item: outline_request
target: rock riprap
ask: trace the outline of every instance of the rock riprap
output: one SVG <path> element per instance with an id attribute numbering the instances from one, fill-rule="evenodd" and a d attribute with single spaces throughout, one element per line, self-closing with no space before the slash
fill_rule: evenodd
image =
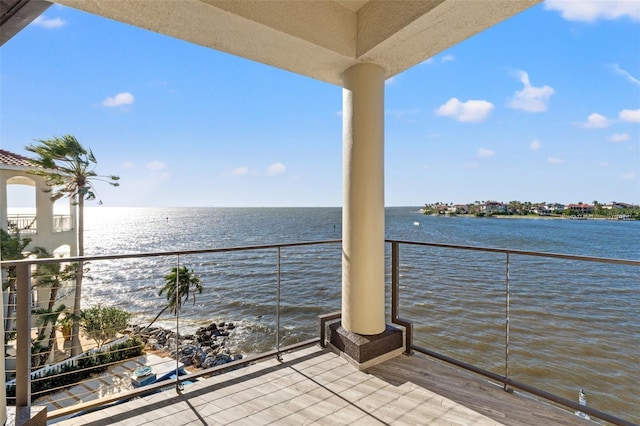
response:
<path id="1" fill-rule="evenodd" d="M 242 355 L 231 351 L 228 347 L 231 332 L 236 328 L 233 322 L 213 322 L 208 325 L 198 328 L 194 334 L 184 335 L 177 335 L 173 330 L 157 327 L 146 328 L 136 325 L 130 327 L 130 333 L 140 338 L 145 343 L 147 350 L 160 352 L 175 359 L 176 355 L 176 342 L 179 342 L 178 360 L 187 367 L 198 368 L 209 368 L 242 359 Z"/>

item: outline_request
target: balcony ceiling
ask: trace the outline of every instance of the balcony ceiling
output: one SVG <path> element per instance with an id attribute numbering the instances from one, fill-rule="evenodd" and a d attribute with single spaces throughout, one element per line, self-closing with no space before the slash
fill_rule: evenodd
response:
<path id="1" fill-rule="evenodd" d="M 129 0 L 54 0 L 54 2 L 214 49 L 239 56 L 341 86 L 343 71 L 358 62 L 375 62 L 384 67 L 389 78 L 506 19 L 542 1 L 538 0 L 273 0 L 157 0 L 150 1 Z M 0 0 L 5 3 L 19 2 L 25 0 Z M 28 0 L 40 5 L 43 0 Z"/>

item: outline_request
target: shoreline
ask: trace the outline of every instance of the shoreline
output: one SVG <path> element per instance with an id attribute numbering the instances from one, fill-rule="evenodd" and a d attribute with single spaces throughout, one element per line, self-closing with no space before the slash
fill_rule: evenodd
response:
<path id="1" fill-rule="evenodd" d="M 438 214 L 426 214 L 421 212 L 422 215 L 436 217 L 461 217 L 466 218 L 489 219 L 519 219 L 542 220 L 595 220 L 627 222 L 638 221 L 632 218 L 624 219 L 601 217 L 576 217 L 554 216 L 526 215 L 501 215 L 481 216 L 477 216 L 473 214 L 446 214 L 442 215 Z"/>

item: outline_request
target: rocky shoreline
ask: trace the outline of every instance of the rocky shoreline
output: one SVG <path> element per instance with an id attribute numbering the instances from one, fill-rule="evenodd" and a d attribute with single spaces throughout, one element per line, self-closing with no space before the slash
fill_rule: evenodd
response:
<path id="1" fill-rule="evenodd" d="M 159 327 L 145 327 L 133 324 L 128 331 L 130 335 L 138 337 L 145 343 L 145 351 L 154 352 L 176 359 L 176 342 L 179 346 L 178 359 L 187 369 L 206 369 L 242 359 L 242 354 L 232 352 L 229 343 L 232 332 L 236 328 L 233 322 L 213 322 L 208 325 L 198 328 L 194 334 L 182 335 L 176 335 L 175 331 Z"/>

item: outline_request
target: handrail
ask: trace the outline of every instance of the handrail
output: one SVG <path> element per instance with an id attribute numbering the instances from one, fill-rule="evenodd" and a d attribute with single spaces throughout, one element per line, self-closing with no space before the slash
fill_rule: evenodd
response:
<path id="1" fill-rule="evenodd" d="M 613 264 L 620 264 L 636 266 L 640 266 L 640 260 L 607 258 L 579 255 L 573 255 L 543 252 L 520 250 L 500 248 L 495 248 L 438 243 L 419 242 L 403 240 L 387 239 L 386 243 L 395 243 L 420 246 L 446 248 L 497 253 L 521 255 L 528 256 L 554 258 L 558 259 L 573 260 L 593 262 Z"/>
<path id="2" fill-rule="evenodd" d="M 578 403 L 518 381 L 512 380 L 509 376 L 510 279 L 510 254 L 550 258 L 636 266 L 640 266 L 640 260 L 605 258 L 529 251 L 448 244 L 387 239 L 386 242 L 391 244 L 391 322 L 406 327 L 406 346 L 405 353 L 409 353 L 413 350 L 470 371 L 479 374 L 504 385 L 504 390 L 510 392 L 509 386 L 513 387 L 564 406 L 619 426 L 638 426 L 633 423 L 593 408 L 582 405 Z M 479 367 L 416 345 L 413 342 L 412 322 L 399 317 L 400 280 L 399 261 L 401 244 L 419 246 L 498 253 L 506 254 L 505 309 L 505 375 L 503 376 Z"/>
<path id="3" fill-rule="evenodd" d="M 276 303 L 276 327 L 275 331 L 276 347 L 274 351 L 270 351 L 216 367 L 209 368 L 184 376 L 179 374 L 180 364 L 178 358 L 179 344 L 176 344 L 176 379 L 124 393 L 55 411 L 49 419 L 131 397 L 147 394 L 154 390 L 175 385 L 177 393 L 181 391 L 181 384 L 187 380 L 203 376 L 274 355 L 281 361 L 281 353 L 320 342 L 318 338 L 283 347 L 281 341 L 280 318 L 281 312 L 280 287 L 281 249 L 287 247 L 296 247 L 340 243 L 342 240 L 327 240 L 323 241 L 299 242 L 191 250 L 115 255 L 83 256 L 56 258 L 29 259 L 1 261 L 0 267 L 16 267 L 17 273 L 18 307 L 18 330 L 16 342 L 17 352 L 24 355 L 16 358 L 16 378 L 12 382 L 16 387 L 16 406 L 27 407 L 31 405 L 31 383 L 33 374 L 30 370 L 31 350 L 30 340 L 31 318 L 29 309 L 24 309 L 25 306 L 31 306 L 30 273 L 32 266 L 45 264 L 112 260 L 135 259 L 154 257 L 176 257 L 178 269 L 181 265 L 181 256 L 203 254 L 276 249 L 276 272 L 277 276 Z M 176 335 L 179 335 L 180 317 L 177 311 L 175 327 Z"/>
<path id="4" fill-rule="evenodd" d="M 144 253 L 107 255 L 81 256 L 58 258 L 48 258 L 28 259 L 0 261 L 0 267 L 13 266 L 17 266 L 21 264 L 27 264 L 34 265 L 63 262 L 91 261 L 106 260 L 115 260 L 141 258 L 201 254 L 222 253 L 236 251 L 258 250 L 282 247 L 294 247 L 311 245 L 334 244 L 343 241 L 339 240 L 333 240 L 311 241 L 260 245 L 242 246 L 219 248 L 201 249 Z"/>
<path id="5" fill-rule="evenodd" d="M 508 386 L 513 386 L 571 408 L 577 408 L 575 403 L 525 384 L 519 383 L 509 378 L 508 358 L 509 354 L 509 259 L 511 255 L 519 255 L 623 265 L 640 266 L 640 260 L 626 259 L 616 259 L 519 250 L 399 240 L 386 239 L 386 243 L 391 243 L 391 312 L 392 322 L 405 327 L 406 339 L 405 352 L 409 354 L 414 350 L 441 359 L 503 383 L 506 391 Z M 400 270 L 400 245 L 409 245 L 505 254 L 507 258 L 506 283 L 505 353 L 506 363 L 504 376 L 499 375 L 420 347 L 413 344 L 413 326 L 410 320 L 400 318 Z M 272 352 L 277 356 L 288 348 L 280 348 L 280 305 L 280 248 L 341 243 L 340 239 L 334 240 L 312 241 L 232 247 L 127 254 L 85 256 L 77 257 L 0 261 L 0 267 L 16 266 L 18 270 L 18 281 L 23 284 L 17 288 L 28 289 L 30 265 L 36 265 L 60 262 L 136 259 L 154 257 L 182 256 L 188 255 L 271 249 L 277 249 L 276 271 L 277 275 L 276 350 Z M 580 406 L 582 412 L 618 425 L 629 425 L 629 422 L 588 407 Z M 19 358 L 16 369 L 18 382 L 28 383 L 30 373 L 28 364 L 31 356 Z M 16 404 L 28 406 L 30 402 L 30 386 L 19 385 L 20 391 L 16 395 Z M 29 349 L 28 333 L 19 333 L 17 347 Z M 18 304 L 29 307 L 30 292 L 24 291 L 19 297 Z M 26 317 L 18 316 L 18 323 L 28 326 L 30 319 L 27 312 Z M 176 374 L 176 386 L 186 379 Z M 166 382 L 156 388 L 171 386 L 172 382 Z M 75 409 L 64 409 L 60 414 L 71 412 Z M 140 390 L 140 394 L 155 388 Z M 112 402 L 121 398 L 113 396 Z"/>
<path id="6" fill-rule="evenodd" d="M 567 407 L 584 413 L 619 426 L 638 426 L 633 423 L 593 408 L 588 406 L 581 405 L 575 402 L 537 388 L 499 375 L 478 367 L 418 346 L 414 345 L 411 347 L 416 351 L 478 374 L 482 375 L 505 385 L 505 390 L 509 392 L 507 385 L 517 388 L 526 392 L 546 399 Z"/>

